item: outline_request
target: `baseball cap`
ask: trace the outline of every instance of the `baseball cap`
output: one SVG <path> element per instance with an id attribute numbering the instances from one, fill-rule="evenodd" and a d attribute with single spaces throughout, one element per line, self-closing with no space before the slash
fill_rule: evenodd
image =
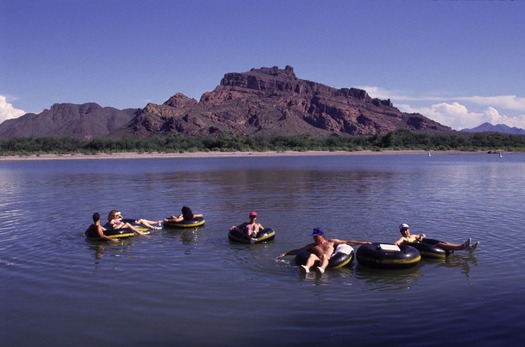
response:
<path id="1" fill-rule="evenodd" d="M 324 230 L 322 228 L 318 227 L 314 228 L 313 231 L 312 236 L 317 236 L 324 235 Z"/>
<path id="2" fill-rule="evenodd" d="M 401 224 L 400 223 L 399 229 L 401 230 L 405 229 L 409 229 L 409 225 L 405 223 Z"/>
<path id="3" fill-rule="evenodd" d="M 257 217 L 257 213 L 255 211 L 251 211 L 253 212 L 250 212 L 249 217 Z"/>

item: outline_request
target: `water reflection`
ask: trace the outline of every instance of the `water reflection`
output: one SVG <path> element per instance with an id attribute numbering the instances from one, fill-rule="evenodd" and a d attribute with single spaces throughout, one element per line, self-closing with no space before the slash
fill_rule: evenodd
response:
<path id="1" fill-rule="evenodd" d="M 109 243 L 104 241 L 94 241 L 88 240 L 84 241 L 88 244 L 88 247 L 94 254 L 95 263 L 94 261 L 95 268 L 99 269 L 101 267 L 103 258 L 108 256 L 112 257 L 116 257 L 120 256 L 124 253 L 126 248 L 132 244 L 131 240 L 125 239 L 127 240 L 119 240 L 118 244 Z"/>
<path id="2" fill-rule="evenodd" d="M 162 233 L 164 237 L 170 239 L 174 239 L 179 241 L 185 245 L 195 244 L 199 241 L 199 237 L 201 237 L 205 231 L 205 227 L 197 227 L 199 228 L 176 229 L 169 229 L 165 228 Z"/>
<path id="3" fill-rule="evenodd" d="M 420 268 L 421 268 L 420 264 L 408 269 L 398 269 L 394 270 L 388 269 L 375 269 L 369 268 L 358 263 L 355 270 L 356 279 L 363 280 L 368 284 L 371 285 L 374 290 L 382 291 L 389 290 L 397 291 L 410 289 L 421 275 Z"/>
<path id="4" fill-rule="evenodd" d="M 493 248 L 499 241 L 494 229 L 515 240 L 521 240 L 522 214 L 518 207 L 523 205 L 525 156 L 511 164 L 488 163 L 484 156 L 441 157 L 434 154 L 431 160 L 414 156 L 375 156 L 315 158 L 249 158 L 180 160 L 0 163 L 0 209 L 0 276 L 0 293 L 13 299 L 1 306 L 21 319 L 2 321 L 4 331 L 8 331 L 6 345 L 29 345 L 26 319 L 44 338 L 43 344 L 59 344 L 58 338 L 86 345 L 101 345 L 110 336 L 118 336 L 122 345 L 142 341 L 145 336 L 163 336 L 158 340 L 169 346 L 177 343 L 176 337 L 183 335 L 185 342 L 202 345 L 237 345 L 258 335 L 258 341 L 310 344 L 335 336 L 340 344 L 352 339 L 377 345 L 394 341 L 403 346 L 406 325 L 413 327 L 415 339 L 432 332 L 437 345 L 446 343 L 452 333 L 454 340 L 476 344 L 488 336 L 481 328 L 473 334 L 472 322 L 491 325 L 509 336 L 522 316 L 511 304 L 519 301 L 524 281 L 520 242 L 505 245 L 505 255 Z M 321 226 L 334 238 L 394 242 L 399 236 L 397 225 L 408 222 L 417 231 L 439 239 L 455 241 L 471 238 L 483 241 L 474 254 L 461 252 L 442 260 L 422 260 L 415 268 L 401 270 L 381 270 L 365 268 L 354 262 L 347 268 L 327 271 L 323 276 L 302 277 L 291 259 L 276 261 L 277 254 L 311 243 L 311 228 Z M 154 220 L 179 212 L 182 204 L 206 215 L 206 227 L 192 230 L 164 230 L 112 244 L 86 242 L 82 234 L 96 210 L 104 215 L 116 206 L 130 217 L 141 216 Z M 231 243 L 226 236 L 228 228 L 245 220 L 250 210 L 258 211 L 262 225 L 276 229 L 276 239 L 266 244 L 250 245 Z M 126 323 L 106 331 L 96 324 L 97 334 L 84 330 L 99 317 L 109 291 L 135 289 L 126 300 L 115 300 L 111 310 L 103 309 L 106 320 Z M 400 317 L 399 313 L 412 305 L 430 305 L 431 314 L 422 318 L 419 313 Z M 257 322 L 257 331 L 248 327 L 240 341 L 229 337 L 239 336 L 237 327 L 228 322 Z M 479 322 L 484 313 L 497 316 L 499 321 Z M 322 317 L 314 320 L 318 341 L 311 338 L 312 317 Z M 62 323 L 51 326 L 46 323 L 51 313 Z M 441 331 L 453 332 L 441 339 Z M 275 341 L 274 331 L 283 340 Z M 209 333 L 201 334 L 204 325 Z"/>

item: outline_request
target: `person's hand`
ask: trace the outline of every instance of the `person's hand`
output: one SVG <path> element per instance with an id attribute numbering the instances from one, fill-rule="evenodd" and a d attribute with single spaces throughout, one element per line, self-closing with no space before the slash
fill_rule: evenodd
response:
<path id="1" fill-rule="evenodd" d="M 112 238 L 108 239 L 113 243 L 118 243 L 119 242 L 118 239 L 110 239 Z"/>

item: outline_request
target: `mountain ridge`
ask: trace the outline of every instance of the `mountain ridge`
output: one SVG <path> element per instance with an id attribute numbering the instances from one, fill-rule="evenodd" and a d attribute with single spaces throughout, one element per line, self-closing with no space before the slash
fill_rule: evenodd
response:
<path id="1" fill-rule="evenodd" d="M 517 135 L 525 135 L 525 129 L 514 127 L 510 127 L 504 124 L 491 125 L 488 121 L 476 127 L 467 129 L 463 129 L 460 131 L 465 132 L 473 133 L 480 132 L 494 132 L 506 134 Z"/>
<path id="2" fill-rule="evenodd" d="M 393 106 L 390 100 L 371 98 L 365 90 L 350 88 L 337 89 L 318 83 L 297 78 L 291 66 L 286 66 L 283 70 L 276 67 L 255 69 L 242 73 L 226 73 L 220 83 L 213 91 L 203 93 L 198 102 L 179 93 L 161 105 L 150 104 L 139 112 L 138 116 L 126 127 L 116 132 L 122 135 L 150 136 L 171 134 L 206 135 L 228 134 L 241 136 L 264 135 L 268 136 L 289 135 L 307 135 L 318 136 L 341 135 L 358 135 L 371 136 L 404 128 L 416 131 L 447 132 L 452 130 L 419 114 L 411 114 L 403 113 Z"/>
<path id="3" fill-rule="evenodd" d="M 383 134 L 400 129 L 409 129 L 417 132 L 444 133 L 454 131 L 420 114 L 403 113 L 389 101 L 370 97 L 365 90 L 354 88 L 335 88 L 319 83 L 297 78 L 292 67 L 287 65 L 283 70 L 276 66 L 270 67 L 254 68 L 246 72 L 227 72 L 214 90 L 203 93 L 198 101 L 178 92 L 162 104 L 149 103 L 144 108 L 119 110 L 111 107 L 102 107 L 94 103 L 76 104 L 57 104 L 39 114 L 27 114 L 17 119 L 6 121 L 0 125 L 0 138 L 19 137 L 70 136 L 83 138 L 132 136 L 145 137 L 174 135 L 203 136 L 224 134 L 238 136 L 274 136 L 305 135 L 320 137 L 335 135 L 346 136 L 370 136 Z"/>
<path id="4" fill-rule="evenodd" d="M 127 109 L 121 110 L 111 107 L 102 107 L 95 103 L 91 102 L 82 104 L 62 103 L 57 103 L 53 105 L 39 114 L 29 113 L 22 116 L 16 119 L 9 119 L 0 124 L 0 138 L 28 137 L 67 136 L 85 138 L 103 137 L 122 127 L 135 117 L 137 109 Z"/>

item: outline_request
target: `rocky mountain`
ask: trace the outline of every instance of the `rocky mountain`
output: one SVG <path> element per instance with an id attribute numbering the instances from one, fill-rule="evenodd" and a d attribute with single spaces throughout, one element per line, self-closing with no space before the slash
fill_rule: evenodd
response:
<path id="1" fill-rule="evenodd" d="M 493 125 L 487 122 L 486 122 L 477 127 L 468 129 L 464 129 L 460 131 L 465 132 L 494 132 L 507 134 L 518 135 L 525 135 L 525 129 L 523 129 L 515 127 L 510 127 L 506 125 L 503 124 Z"/>
<path id="2" fill-rule="evenodd" d="M 198 102 L 181 94 L 177 94 L 161 105 L 149 104 L 141 110 L 135 119 L 122 129 L 116 132 L 119 135 L 130 134 L 140 136 L 175 134 L 198 135 L 229 134 L 242 136 L 259 135 L 273 136 L 306 134 L 314 136 L 341 135 L 369 135 L 382 134 L 401 128 L 430 132 L 447 132 L 452 130 L 419 114 L 408 114 L 400 112 L 389 100 L 382 100 L 370 97 L 365 90 L 350 88 L 337 89 L 318 83 L 297 78 L 292 67 L 286 66 L 283 70 L 276 67 L 255 69 L 242 73 L 227 73 L 215 90 L 203 94 Z"/>
<path id="3" fill-rule="evenodd" d="M 29 113 L 22 116 L 20 118 L 7 120 L 0 124 L 0 138 L 27 137 L 68 136 L 80 138 L 103 137 L 124 126 L 135 117 L 138 109 L 129 109 L 121 110 L 110 107 L 102 107 L 95 103 L 86 103 L 81 105 L 66 103 L 55 104 L 49 109 L 45 110 L 39 114 Z"/>
<path id="4" fill-rule="evenodd" d="M 370 97 L 365 90 L 350 88 L 337 89 L 318 83 L 297 78 L 292 67 L 287 66 L 283 69 L 276 67 L 255 69 L 242 73 L 227 73 L 213 91 L 204 93 L 199 101 L 178 93 L 161 105 L 151 103 L 139 110 L 130 109 L 122 110 L 90 103 L 80 105 L 70 104 L 57 104 L 39 114 L 27 114 L 19 118 L 6 121 L 0 125 L 0 138 L 21 137 L 68 136 L 87 138 L 94 137 L 131 135 L 140 137 L 172 135 L 209 135 L 228 134 L 242 136 L 263 135 L 267 136 L 294 135 L 326 136 L 333 135 L 360 135 L 369 136 L 387 133 L 401 128 L 432 133 L 451 132 L 450 128 L 429 119 L 420 114 L 409 114 L 399 111 L 390 101 Z"/>

